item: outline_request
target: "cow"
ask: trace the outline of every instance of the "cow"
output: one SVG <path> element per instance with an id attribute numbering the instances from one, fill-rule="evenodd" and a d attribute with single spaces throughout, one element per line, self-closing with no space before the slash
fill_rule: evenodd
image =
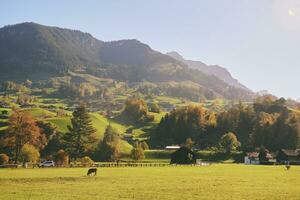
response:
<path id="1" fill-rule="evenodd" d="M 96 176 L 97 174 L 97 168 L 90 168 L 87 173 L 87 176 Z"/>

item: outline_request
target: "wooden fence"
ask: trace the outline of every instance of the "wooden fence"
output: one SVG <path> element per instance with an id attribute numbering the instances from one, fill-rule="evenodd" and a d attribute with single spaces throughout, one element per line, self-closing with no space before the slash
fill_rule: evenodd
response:
<path id="1" fill-rule="evenodd" d="M 97 163 L 96 162 L 95 167 L 160 167 L 173 166 L 175 166 L 168 163 Z"/>

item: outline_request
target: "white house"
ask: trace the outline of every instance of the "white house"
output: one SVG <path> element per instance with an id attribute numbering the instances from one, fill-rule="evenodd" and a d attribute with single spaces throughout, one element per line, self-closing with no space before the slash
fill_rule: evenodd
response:
<path id="1" fill-rule="evenodd" d="M 244 158 L 244 163 L 247 164 L 252 164 L 256 165 L 260 164 L 259 159 L 259 153 L 257 152 L 250 152 L 252 153 L 247 153 L 247 154 Z"/>

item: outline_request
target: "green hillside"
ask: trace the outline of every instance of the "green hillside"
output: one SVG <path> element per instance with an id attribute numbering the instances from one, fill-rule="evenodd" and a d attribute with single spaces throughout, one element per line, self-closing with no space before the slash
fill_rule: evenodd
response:
<path id="1" fill-rule="evenodd" d="M 154 50 L 148 45 L 136 40 L 123 40 L 108 42 L 104 42 L 95 38 L 91 35 L 80 31 L 42 25 L 34 23 L 22 23 L 0 28 L 0 69 L 2 73 L 0 75 L 1 81 L 10 81 L 21 82 L 29 79 L 35 81 L 48 81 L 53 78 L 69 75 L 76 81 L 82 79 L 93 85 L 99 86 L 104 85 L 99 83 L 111 80 L 133 83 L 148 81 L 152 83 L 173 82 L 173 83 L 188 82 L 197 87 L 191 88 L 197 93 L 196 97 L 203 96 L 208 99 L 212 98 L 221 97 L 227 99 L 251 99 L 254 95 L 251 91 L 234 87 L 215 76 L 208 75 L 198 70 L 190 68 L 186 64 L 160 52 Z M 87 75 L 71 74 L 75 72 L 83 72 Z M 181 97 L 188 96 L 181 94 Z"/>

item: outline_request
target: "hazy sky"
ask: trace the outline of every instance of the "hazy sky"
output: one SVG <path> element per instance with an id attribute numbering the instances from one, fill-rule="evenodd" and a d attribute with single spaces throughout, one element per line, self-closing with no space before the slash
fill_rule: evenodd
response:
<path id="1" fill-rule="evenodd" d="M 137 39 L 148 44 L 154 49 L 162 52 L 177 51 L 186 58 L 190 59 L 199 60 L 208 64 L 216 64 L 226 67 L 234 77 L 254 91 L 266 89 L 278 96 L 300 98 L 300 0 L 109 0 L 105 1 L 97 0 L 28 0 L 24 1 L 14 0 L 0 0 L 0 26 L 28 21 L 43 24 L 82 30 L 90 33 L 100 40 Z"/>

